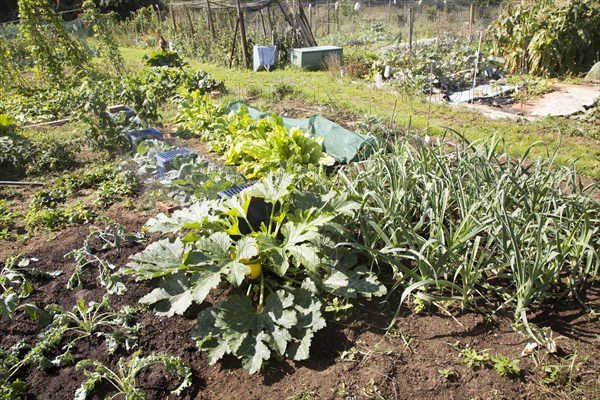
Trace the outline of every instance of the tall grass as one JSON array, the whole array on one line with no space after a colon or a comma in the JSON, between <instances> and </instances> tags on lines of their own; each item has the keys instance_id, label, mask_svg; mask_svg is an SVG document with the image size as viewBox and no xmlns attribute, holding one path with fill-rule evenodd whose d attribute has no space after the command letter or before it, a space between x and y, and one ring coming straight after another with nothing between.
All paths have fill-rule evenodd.
<instances>
[{"instance_id":1,"label":"tall grass","mask_svg":"<svg viewBox=\"0 0 600 400\"><path fill-rule=\"evenodd\" d=\"M596 280L600 262L598 251L600 243L600 205L592 196L597 186L583 187L574 167L559 167L554 164L552 154L535 162L528 161L529 150L520 160L508 159L503 141L492 138L487 141L469 143L463 140L443 140L433 145L416 138L416 144L403 139L386 151L382 151L357 168L349 167L341 171L339 177L344 187L362 200L362 211L357 220L357 247L369 252L381 267L391 267L394 275L394 289L402 290L401 303L409 297L423 301L450 300L458 302L464 307L477 306L484 302L494 309L511 309L516 319L527 326L527 314L534 305L570 295L577 299L588 283Z\"/></svg>"}]
</instances>

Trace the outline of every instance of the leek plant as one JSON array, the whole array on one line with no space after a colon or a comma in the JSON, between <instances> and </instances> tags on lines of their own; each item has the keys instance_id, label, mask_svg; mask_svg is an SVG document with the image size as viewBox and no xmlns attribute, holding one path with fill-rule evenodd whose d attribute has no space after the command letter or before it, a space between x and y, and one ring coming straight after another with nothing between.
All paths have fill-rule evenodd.
<instances>
[{"instance_id":1,"label":"leek plant","mask_svg":"<svg viewBox=\"0 0 600 400\"><path fill-rule=\"evenodd\" d=\"M422 302L449 300L459 302L464 308L485 302L496 309L510 309L534 337L527 321L527 312L532 306L550 298L561 298L571 294L578 301L587 284L596 280L600 261L597 250L600 244L600 205L593 197L597 184L584 188L574 166L559 168L553 162L557 152L535 162L528 160L529 150L519 161L507 158L504 142L494 137L486 141L470 143L463 139L457 141L443 138L435 145L416 138L400 140L390 148L377 154L358 168L350 167L341 170L338 177L343 187L360 199L362 209L356 220L356 247L371 254L374 264L382 268L391 267L394 275L394 290L403 290L401 303L409 297Z\"/></svg>"}]
</instances>

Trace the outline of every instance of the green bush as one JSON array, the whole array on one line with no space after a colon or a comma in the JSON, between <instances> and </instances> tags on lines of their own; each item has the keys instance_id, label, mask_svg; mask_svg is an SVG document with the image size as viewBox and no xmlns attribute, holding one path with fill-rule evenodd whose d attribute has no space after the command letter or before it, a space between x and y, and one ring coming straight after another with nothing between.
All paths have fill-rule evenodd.
<instances>
[{"instance_id":1,"label":"green bush","mask_svg":"<svg viewBox=\"0 0 600 400\"><path fill-rule=\"evenodd\" d=\"M588 69L595 62L600 50L600 3L596 0L570 0L559 4L551 0L521 2L515 5L510 4L492 27L495 54L506 58L506 67L509 72L525 72L530 74L559 75L570 73L579 73Z\"/></svg>"},{"instance_id":2,"label":"green bush","mask_svg":"<svg viewBox=\"0 0 600 400\"><path fill-rule=\"evenodd\" d=\"M155 67L164 66L177 67L181 67L185 64L181 59L177 53L172 51L166 50L158 50L150 53L150 55L144 55L145 64L149 66Z\"/></svg>"}]
</instances>

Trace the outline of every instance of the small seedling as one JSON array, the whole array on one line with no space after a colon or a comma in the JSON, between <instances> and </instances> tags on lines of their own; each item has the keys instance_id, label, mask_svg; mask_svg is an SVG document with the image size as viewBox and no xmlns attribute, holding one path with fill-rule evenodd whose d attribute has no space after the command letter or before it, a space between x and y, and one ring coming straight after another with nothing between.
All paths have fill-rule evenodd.
<instances>
[{"instance_id":1,"label":"small seedling","mask_svg":"<svg viewBox=\"0 0 600 400\"><path fill-rule=\"evenodd\" d=\"M520 374L521 370L519 366L519 359L515 359L511 361L508 357L500 353L499 353L491 357L494 368L500 375L505 376L517 376Z\"/></svg>"},{"instance_id":2,"label":"small seedling","mask_svg":"<svg viewBox=\"0 0 600 400\"><path fill-rule=\"evenodd\" d=\"M544 378L541 380L544 384L552 386L557 385L555 386L562 385L565 381L565 377L561 370L561 365L546 365L542 367L544 374Z\"/></svg>"},{"instance_id":3,"label":"small seedling","mask_svg":"<svg viewBox=\"0 0 600 400\"><path fill-rule=\"evenodd\" d=\"M450 381L456 381L460 378L457 372L455 371L454 371L452 367L442 369L438 369L438 373L447 380Z\"/></svg>"},{"instance_id":4,"label":"small seedling","mask_svg":"<svg viewBox=\"0 0 600 400\"><path fill-rule=\"evenodd\" d=\"M478 350L471 348L467 347L461 350L460 349L461 354L460 358L461 362L462 362L471 368L475 369L483 366L489 360L489 356L487 353L489 350L485 349L481 351L476 351Z\"/></svg>"},{"instance_id":5,"label":"small seedling","mask_svg":"<svg viewBox=\"0 0 600 400\"><path fill-rule=\"evenodd\" d=\"M118 371L113 371L98 361L86 359L81 361L77 364L77 369L89 367L93 367L94 370L83 369L86 379L75 393L75 400L85 400L90 396L96 384L100 381L108 381L118 392L113 398L120 394L126 399L147 399L144 391L136 386L136 376L141 372L150 366L156 364L163 364L167 372L176 372L182 383L171 393L177 396L181 395L191 384L191 370L184 364L180 358L164 354L155 354L145 357L140 357L139 350L128 360L121 358L118 362Z\"/></svg>"}]
</instances>

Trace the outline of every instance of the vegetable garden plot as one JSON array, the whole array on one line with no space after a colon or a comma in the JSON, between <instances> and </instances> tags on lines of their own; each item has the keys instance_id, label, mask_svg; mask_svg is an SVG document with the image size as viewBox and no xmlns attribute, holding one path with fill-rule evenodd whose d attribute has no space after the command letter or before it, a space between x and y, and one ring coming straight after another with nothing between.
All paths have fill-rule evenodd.
<instances>
[{"instance_id":1,"label":"vegetable garden plot","mask_svg":"<svg viewBox=\"0 0 600 400\"><path fill-rule=\"evenodd\" d=\"M348 130L335 123L317 115L304 119L297 119L286 117L282 117L284 125L289 129L298 128L310 136L322 141L323 151L331 156L337 161L343 163L355 162L366 157L382 145L375 137L356 133ZM246 106L249 114L255 120L260 120L272 114L269 113L263 113L252 107ZM244 103L240 102L236 102L228 105L228 109L237 113Z\"/></svg>"},{"instance_id":2,"label":"vegetable garden plot","mask_svg":"<svg viewBox=\"0 0 600 400\"><path fill-rule=\"evenodd\" d=\"M121 122L105 114L107 103L128 101L148 123L159 119L166 99L179 103L179 132L200 137L231 163L231 169L216 168L199 158L178 157L166 166L164 181L184 208L169 216L161 214L148 221L146 235L137 234L155 202L156 186L138 183L123 165L73 170L35 197L36 210L63 209L75 193L87 194L93 211L125 224L120 229L95 217L96 228L62 225L56 237L40 229L25 242L2 241L2 254L22 252L25 256L2 264L1 274L3 315L0 325L0 382L3 397L71 398L78 397L217 398L430 398L449 395L459 398L535 397L536 393L592 397L597 386L598 254L598 206L591 187L584 189L573 168L563 170L542 158L537 165L509 159L499 143L423 143L415 138L377 153L359 168L323 168L322 144L287 126L277 115L255 121L244 107L234 113L209 100L191 68L144 67L130 78L83 72L75 81L47 92L60 93L86 117L87 141L99 153L109 148L115 153L129 148ZM155 155L170 150L169 143L147 140L136 147L140 171L157 170ZM245 182L241 174L260 181L244 192L216 200L222 189ZM263 198L268 219L254 225L249 214L253 198ZM2 218L10 219L10 205L30 199L12 191L0 208ZM180 58L166 52L149 57L149 63L181 63ZM18 112L18 104L12 103L1 112ZM36 89L29 96L43 98Z\"/></svg>"}]
</instances>

